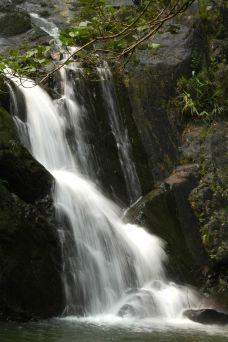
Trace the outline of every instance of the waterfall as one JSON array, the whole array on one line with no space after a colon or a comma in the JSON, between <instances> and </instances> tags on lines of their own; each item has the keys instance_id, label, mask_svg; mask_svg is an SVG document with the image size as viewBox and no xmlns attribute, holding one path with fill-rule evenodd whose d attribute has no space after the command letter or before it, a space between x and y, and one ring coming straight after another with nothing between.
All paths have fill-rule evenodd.
<instances>
[{"instance_id":1,"label":"waterfall","mask_svg":"<svg viewBox=\"0 0 228 342\"><path fill-rule=\"evenodd\" d=\"M80 121L81 110L72 94L70 79L65 75L66 69L62 69L62 78L65 84L62 88L62 96L66 101L64 109L57 101L53 101L50 97L41 87L33 85L32 81L26 79L22 81L13 76L9 78L18 87L23 95L26 107L26 130L19 130L19 134L28 134L28 139L30 143L30 150L34 157L50 171L56 182L53 197L58 217L65 226L65 230L59 234L63 245L63 276L66 299L66 307L65 314L77 314L91 316L106 314L143 318L148 317L176 318L184 308L194 305L196 298L195 294L188 288L171 282L166 278L164 265L167 259L164 249L164 242L157 237L146 232L142 227L122 222L120 209L103 195L92 181L88 179L88 172L85 176L83 169L87 166L78 162L81 156L75 156L67 140L66 133L69 117L75 116L73 127L78 146L83 145L82 133L77 126ZM83 148L78 153L85 153L84 158L89 158ZM15 99L13 86L11 92Z\"/></svg>"},{"instance_id":2,"label":"waterfall","mask_svg":"<svg viewBox=\"0 0 228 342\"><path fill-rule=\"evenodd\" d=\"M82 71L80 67L77 63L73 63L68 66L66 66L59 71L60 81L60 87L61 97L56 101L58 106L58 111L64 114L66 122L65 130L70 131L70 143L73 148L74 157L78 166L79 166L82 173L95 179L96 177L94 171L95 157L91 148L90 144L88 143L84 133L85 121L87 119L88 115L87 111L85 107L80 105L77 99L74 87L76 81L81 85L81 73ZM82 86L78 88L81 90L81 98L83 95Z\"/></svg>"},{"instance_id":3,"label":"waterfall","mask_svg":"<svg viewBox=\"0 0 228 342\"><path fill-rule=\"evenodd\" d=\"M32 24L38 27L43 31L47 33L50 37L57 39L59 38L59 30L57 26L52 22L46 19L41 17L36 13L30 13Z\"/></svg>"},{"instance_id":4,"label":"waterfall","mask_svg":"<svg viewBox=\"0 0 228 342\"><path fill-rule=\"evenodd\" d=\"M19 116L20 113L19 104L17 100L16 94L11 84L8 81L7 85L9 89L10 101L10 111L13 116L14 124L15 122L16 129L20 138L22 145L28 149L30 149L29 135L28 134L27 129L27 125L21 120Z\"/></svg>"},{"instance_id":5,"label":"waterfall","mask_svg":"<svg viewBox=\"0 0 228 342\"><path fill-rule=\"evenodd\" d=\"M114 84L112 77L112 74L109 68L107 62L101 67L97 68L100 79L104 103L106 104L107 111L110 122L111 128L116 141L120 163L121 163L121 167L124 177L129 198L131 203L135 202L141 195L141 188L136 169L135 165L131 157L131 145L129 140L127 128L124 125L121 113L116 96Z\"/></svg>"}]
</instances>

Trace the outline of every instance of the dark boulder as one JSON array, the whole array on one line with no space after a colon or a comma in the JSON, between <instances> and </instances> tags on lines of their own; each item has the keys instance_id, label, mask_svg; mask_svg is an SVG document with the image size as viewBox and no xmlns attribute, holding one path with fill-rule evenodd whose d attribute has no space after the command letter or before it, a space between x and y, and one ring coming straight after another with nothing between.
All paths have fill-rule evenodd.
<instances>
[{"instance_id":1,"label":"dark boulder","mask_svg":"<svg viewBox=\"0 0 228 342\"><path fill-rule=\"evenodd\" d=\"M53 178L45 168L37 162L23 146L19 142L16 135L12 118L10 114L0 107L0 178L4 179L9 190L17 195L26 202L31 203L44 197L51 192L53 182Z\"/></svg>"},{"instance_id":2,"label":"dark boulder","mask_svg":"<svg viewBox=\"0 0 228 342\"><path fill-rule=\"evenodd\" d=\"M0 177L5 180L10 191L18 195L22 199L29 203L33 203L38 200L44 197L49 193L50 193L53 182L52 177L47 170L34 159L33 159L29 153L24 147L17 143L10 143L12 144L0 145Z\"/></svg>"},{"instance_id":3,"label":"dark boulder","mask_svg":"<svg viewBox=\"0 0 228 342\"><path fill-rule=\"evenodd\" d=\"M122 317L127 316L135 316L136 312L135 314L135 310L133 306L129 304L126 304L122 306L118 312L118 316Z\"/></svg>"},{"instance_id":4,"label":"dark boulder","mask_svg":"<svg viewBox=\"0 0 228 342\"><path fill-rule=\"evenodd\" d=\"M188 201L188 197L191 190L197 183L196 170L196 165L190 165L187 167L179 168L163 183L140 200L129 209L126 215L126 219L132 222L146 227L148 231L162 238L167 243L166 248L169 258L168 270L171 277L176 281L187 282L196 285L200 285L202 281L201 268L207 267L207 258L201 243L196 217L195 217Z\"/></svg>"},{"instance_id":5,"label":"dark boulder","mask_svg":"<svg viewBox=\"0 0 228 342\"><path fill-rule=\"evenodd\" d=\"M212 309L201 309L199 310L188 310L184 311L183 315L193 321L198 323L205 324L210 324L224 325L228 324L228 314L222 313Z\"/></svg>"},{"instance_id":6,"label":"dark boulder","mask_svg":"<svg viewBox=\"0 0 228 342\"><path fill-rule=\"evenodd\" d=\"M33 206L22 201L16 195L10 194L2 181L0 184L0 319L20 320L21 321L34 318L46 318L61 314L63 307L63 294L61 274L61 249L58 237L56 226L48 220Z\"/></svg>"},{"instance_id":7,"label":"dark boulder","mask_svg":"<svg viewBox=\"0 0 228 342\"><path fill-rule=\"evenodd\" d=\"M27 31L31 28L31 20L29 14L25 13L25 12L13 9L6 12L0 13L0 35L3 36L12 36L17 35L23 33Z\"/></svg>"}]
</instances>

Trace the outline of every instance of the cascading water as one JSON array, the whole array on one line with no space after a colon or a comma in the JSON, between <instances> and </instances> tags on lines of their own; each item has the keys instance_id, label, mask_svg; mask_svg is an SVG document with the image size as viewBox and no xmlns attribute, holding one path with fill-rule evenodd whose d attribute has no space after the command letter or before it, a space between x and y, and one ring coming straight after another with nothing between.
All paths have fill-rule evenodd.
<instances>
[{"instance_id":1,"label":"cascading water","mask_svg":"<svg viewBox=\"0 0 228 342\"><path fill-rule=\"evenodd\" d=\"M62 94L61 98L57 100L58 107L58 111L65 115L66 125L65 129L69 130L71 138L70 142L73 147L74 156L76 163L79 167L82 173L95 179L96 178L94 172L93 168L94 156L91 150L91 146L86 140L84 134L84 120L88 117L85 107L80 106L77 100L74 88L75 82L80 82L80 75L82 71L80 67L77 63L73 63L61 69L59 73L60 77L60 90ZM68 56L66 54L66 59Z\"/></svg>"},{"instance_id":2,"label":"cascading water","mask_svg":"<svg viewBox=\"0 0 228 342\"><path fill-rule=\"evenodd\" d=\"M42 30L52 37L53 38L58 39L59 35L59 30L57 26L53 23L46 19L41 17L36 13L30 13L31 20L33 24L33 25L37 26Z\"/></svg>"},{"instance_id":3,"label":"cascading water","mask_svg":"<svg viewBox=\"0 0 228 342\"><path fill-rule=\"evenodd\" d=\"M64 78L63 96L71 99L71 104L66 105L63 113L57 101L53 101L45 91L38 86L33 87L31 80L23 80L23 87L16 77L11 76L11 81L19 87L26 105L27 119L26 124L31 152L37 160L45 166L52 174L57 182L53 196L59 218L66 224L66 230L72 238L70 242L66 237L66 232L62 235L64 266L64 281L66 296L66 314L100 315L108 314L124 316L176 318L183 309L194 305L196 298L194 293L186 287L182 287L168 281L165 275L164 264L167 258L164 249L164 243L157 237L149 234L142 228L135 225L125 224L120 219L121 213L117 206L102 195L93 183L83 176L81 167L77 157L73 154L66 137L67 120L65 114L71 111L70 115L81 116L80 107L74 102L75 98L69 96L71 84L69 78ZM74 123L75 135L78 139L78 144L83 143L77 129L77 119ZM19 134L26 134L26 130L19 130ZM62 70L62 78L66 71Z\"/></svg>"},{"instance_id":4,"label":"cascading water","mask_svg":"<svg viewBox=\"0 0 228 342\"><path fill-rule=\"evenodd\" d=\"M19 114L19 106L17 100L16 94L10 83L8 83L9 92L10 96L10 112L12 113L14 122L19 136L20 136L21 143L28 149L30 149L30 144L28 138L27 125L20 119Z\"/></svg>"},{"instance_id":5,"label":"cascading water","mask_svg":"<svg viewBox=\"0 0 228 342\"><path fill-rule=\"evenodd\" d=\"M141 188L136 169L135 165L130 155L131 153L131 147L129 139L127 130L124 126L121 113L116 98L114 83L112 78L112 74L107 63L103 63L105 64L101 67L97 68L98 73L100 77L100 82L102 90L103 98L106 105L108 117L109 117L112 130L114 136L116 141L118 152L119 157L126 185L129 198L131 203L137 200L141 195Z\"/></svg>"}]
</instances>

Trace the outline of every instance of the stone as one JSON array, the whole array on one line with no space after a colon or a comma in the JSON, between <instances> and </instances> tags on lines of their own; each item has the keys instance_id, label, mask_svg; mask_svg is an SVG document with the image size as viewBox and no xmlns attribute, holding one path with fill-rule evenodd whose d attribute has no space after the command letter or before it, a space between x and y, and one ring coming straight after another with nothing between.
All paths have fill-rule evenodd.
<instances>
[{"instance_id":1,"label":"stone","mask_svg":"<svg viewBox=\"0 0 228 342\"><path fill-rule=\"evenodd\" d=\"M9 190L17 195L26 202L32 203L48 195L51 191L53 183L53 179L49 172L31 156L31 155L19 142L14 128L14 124L11 115L2 108L0 108L0 178L4 179Z\"/></svg>"},{"instance_id":2,"label":"stone","mask_svg":"<svg viewBox=\"0 0 228 342\"><path fill-rule=\"evenodd\" d=\"M23 33L27 31L31 28L31 20L29 14L26 13L21 11L13 10L12 11L0 13L0 35L3 36L14 36Z\"/></svg>"},{"instance_id":3,"label":"stone","mask_svg":"<svg viewBox=\"0 0 228 342\"><path fill-rule=\"evenodd\" d=\"M37 318L46 318L60 315L64 307L64 299L62 281L61 247L59 241L56 225L51 223L36 207L25 203L15 195L11 194L5 186L3 181L0 181L0 319L5 320L16 320L22 321Z\"/></svg>"},{"instance_id":4,"label":"stone","mask_svg":"<svg viewBox=\"0 0 228 342\"><path fill-rule=\"evenodd\" d=\"M188 197L191 190L197 183L197 165L190 165L178 168L162 183L132 206L126 213L125 219L133 223L144 226L147 230L163 239L166 243L166 251L169 257L169 261L167 268L169 274L175 281L182 282L186 282L195 285L201 285L203 278L201 273L201 269L206 268L208 261L207 256L201 242L200 237L197 220L188 201Z\"/></svg>"},{"instance_id":5,"label":"stone","mask_svg":"<svg viewBox=\"0 0 228 342\"><path fill-rule=\"evenodd\" d=\"M37 200L41 199L51 192L52 187L53 183L53 179L47 170L34 159L33 159L28 151L22 146L18 143L12 143L10 144L0 146L0 178L4 179L7 183L7 186L11 192L17 194L20 198L29 203L33 203Z\"/></svg>"},{"instance_id":6,"label":"stone","mask_svg":"<svg viewBox=\"0 0 228 342\"><path fill-rule=\"evenodd\" d=\"M133 306L129 304L126 304L122 306L118 312L118 314L117 315L121 317L128 316L135 316L135 311Z\"/></svg>"},{"instance_id":7,"label":"stone","mask_svg":"<svg viewBox=\"0 0 228 342\"><path fill-rule=\"evenodd\" d=\"M195 322L203 324L209 324L224 325L228 324L228 314L223 313L212 309L202 309L198 310L185 310L183 314L186 317Z\"/></svg>"}]
</instances>

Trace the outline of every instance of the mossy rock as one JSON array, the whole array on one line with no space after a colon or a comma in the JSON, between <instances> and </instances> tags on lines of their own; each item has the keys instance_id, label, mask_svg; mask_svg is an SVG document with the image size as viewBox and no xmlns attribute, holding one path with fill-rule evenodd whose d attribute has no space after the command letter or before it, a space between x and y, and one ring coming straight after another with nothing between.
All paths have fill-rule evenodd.
<instances>
[{"instance_id":1,"label":"mossy rock","mask_svg":"<svg viewBox=\"0 0 228 342\"><path fill-rule=\"evenodd\" d=\"M30 16L26 13L19 11L14 10L16 11L10 11L5 13L1 13L0 16L0 31L2 36L12 36L20 34L28 31L31 27L31 21Z\"/></svg>"},{"instance_id":2,"label":"mossy rock","mask_svg":"<svg viewBox=\"0 0 228 342\"><path fill-rule=\"evenodd\" d=\"M192 190L189 195L189 201L197 219L202 243L208 255L209 261L209 266L206 273L206 280L202 290L212 293L224 293L227 291L228 277L227 269L228 263L228 209L227 205L228 201L228 159L227 148L228 126L226 120L212 123L205 131L205 124L191 125L186 131L184 135L184 143L181 148L182 156L186 156L199 165L199 182ZM181 158L182 162L186 158Z\"/></svg>"}]
</instances>

